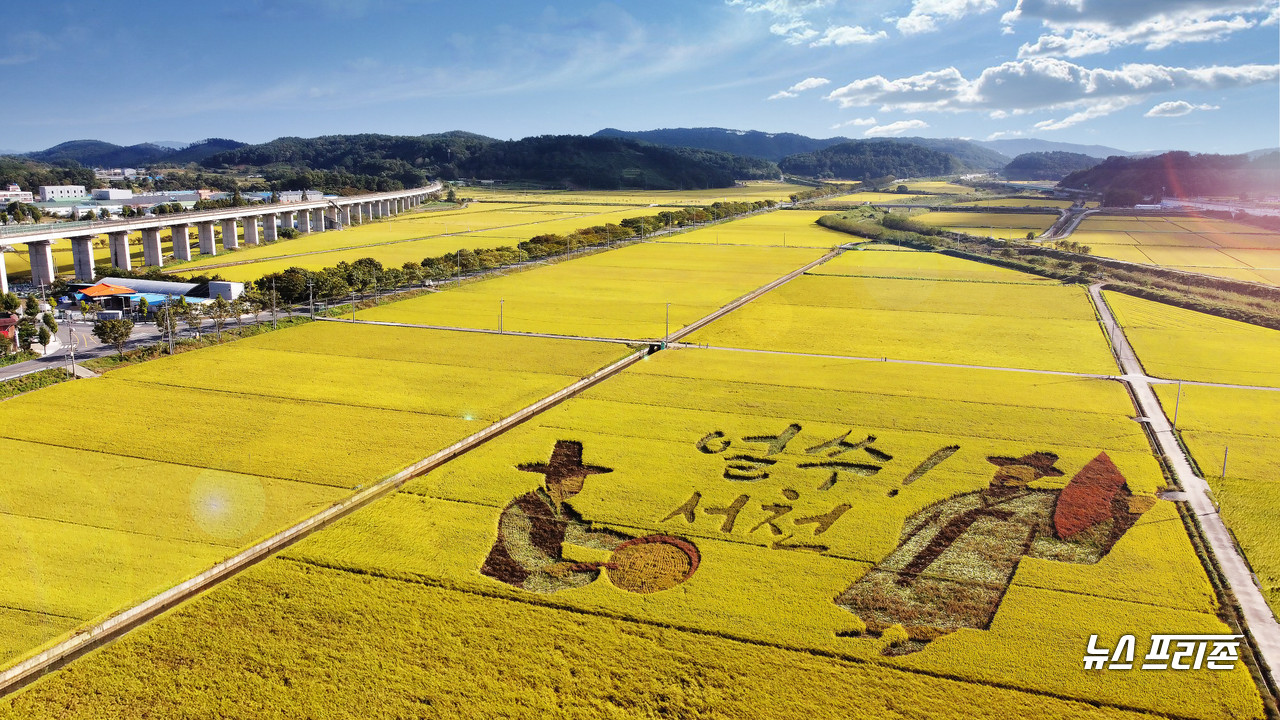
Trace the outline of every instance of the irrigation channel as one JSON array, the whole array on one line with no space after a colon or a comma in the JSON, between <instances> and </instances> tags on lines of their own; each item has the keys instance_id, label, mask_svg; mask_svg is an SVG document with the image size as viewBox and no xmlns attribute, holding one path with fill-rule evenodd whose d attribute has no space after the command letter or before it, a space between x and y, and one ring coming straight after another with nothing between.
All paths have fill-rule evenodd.
<instances>
[{"instance_id":1,"label":"irrigation channel","mask_svg":"<svg viewBox=\"0 0 1280 720\"><path fill-rule=\"evenodd\" d=\"M0 696L9 694L160 615L340 519L398 489L411 480L432 470L622 371L639 361L782 285L843 253L845 248L841 247L804 266L742 296L663 339L645 343L629 341L645 347L598 371L534 403L370 486L316 514L246 549L206 571L104 621L77 633L72 637L0 673Z\"/></svg>"}]
</instances>

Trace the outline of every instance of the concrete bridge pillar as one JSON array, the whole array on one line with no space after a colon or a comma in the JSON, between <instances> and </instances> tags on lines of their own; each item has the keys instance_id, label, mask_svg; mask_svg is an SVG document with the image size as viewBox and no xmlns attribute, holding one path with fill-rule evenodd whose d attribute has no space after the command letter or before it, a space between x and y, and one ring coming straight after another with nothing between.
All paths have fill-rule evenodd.
<instances>
[{"instance_id":1,"label":"concrete bridge pillar","mask_svg":"<svg viewBox=\"0 0 1280 720\"><path fill-rule=\"evenodd\" d=\"M222 240L223 247L229 250L233 250L238 249L239 245L236 219L221 220Z\"/></svg>"},{"instance_id":2,"label":"concrete bridge pillar","mask_svg":"<svg viewBox=\"0 0 1280 720\"><path fill-rule=\"evenodd\" d=\"M131 259L128 244L128 232L113 232L108 234L109 241L110 261L113 267L127 271L131 271Z\"/></svg>"},{"instance_id":3,"label":"concrete bridge pillar","mask_svg":"<svg viewBox=\"0 0 1280 720\"><path fill-rule=\"evenodd\" d=\"M197 223L199 246L201 254L208 255L216 255L216 247L214 225L214 221L202 221Z\"/></svg>"},{"instance_id":4,"label":"concrete bridge pillar","mask_svg":"<svg viewBox=\"0 0 1280 720\"><path fill-rule=\"evenodd\" d=\"M263 227L263 237L266 242L275 242L278 238L277 228L278 216L274 213L262 215Z\"/></svg>"},{"instance_id":5,"label":"concrete bridge pillar","mask_svg":"<svg viewBox=\"0 0 1280 720\"><path fill-rule=\"evenodd\" d=\"M258 222L259 218L256 216L249 216L242 219L244 231L244 240L245 244L251 246L260 244Z\"/></svg>"},{"instance_id":6,"label":"concrete bridge pillar","mask_svg":"<svg viewBox=\"0 0 1280 720\"><path fill-rule=\"evenodd\" d=\"M188 224L180 224L171 227L173 250L175 260L180 261L191 261L191 248Z\"/></svg>"},{"instance_id":7,"label":"concrete bridge pillar","mask_svg":"<svg viewBox=\"0 0 1280 720\"><path fill-rule=\"evenodd\" d=\"M352 205L345 205L340 208L339 215L339 219L344 228L352 225Z\"/></svg>"},{"instance_id":8,"label":"concrete bridge pillar","mask_svg":"<svg viewBox=\"0 0 1280 720\"><path fill-rule=\"evenodd\" d=\"M94 236L79 236L71 238L73 261L75 280L82 282L92 282L94 278L94 257L93 246Z\"/></svg>"},{"instance_id":9,"label":"concrete bridge pillar","mask_svg":"<svg viewBox=\"0 0 1280 720\"><path fill-rule=\"evenodd\" d=\"M382 217L381 210L381 203L375 202L371 202L369 205L369 212L371 219L379 219Z\"/></svg>"},{"instance_id":10,"label":"concrete bridge pillar","mask_svg":"<svg viewBox=\"0 0 1280 720\"><path fill-rule=\"evenodd\" d=\"M28 242L29 259L31 270L32 284L37 286L48 287L53 284L55 267L52 255L52 241Z\"/></svg>"},{"instance_id":11,"label":"concrete bridge pillar","mask_svg":"<svg viewBox=\"0 0 1280 720\"><path fill-rule=\"evenodd\" d=\"M0 251L0 296L9 292L6 266L5 253Z\"/></svg>"},{"instance_id":12,"label":"concrete bridge pillar","mask_svg":"<svg viewBox=\"0 0 1280 720\"><path fill-rule=\"evenodd\" d=\"M313 232L322 232L327 229L325 220L326 214L326 208L315 208L311 214L311 223Z\"/></svg>"},{"instance_id":13,"label":"concrete bridge pillar","mask_svg":"<svg viewBox=\"0 0 1280 720\"><path fill-rule=\"evenodd\" d=\"M300 210L295 213L291 213L295 216L296 228L298 232L306 234L311 232L310 221L310 212L305 210Z\"/></svg>"},{"instance_id":14,"label":"concrete bridge pillar","mask_svg":"<svg viewBox=\"0 0 1280 720\"><path fill-rule=\"evenodd\" d=\"M145 266L152 266L159 267L163 266L163 258L159 228L144 228L141 232L143 251L143 261Z\"/></svg>"}]
</instances>

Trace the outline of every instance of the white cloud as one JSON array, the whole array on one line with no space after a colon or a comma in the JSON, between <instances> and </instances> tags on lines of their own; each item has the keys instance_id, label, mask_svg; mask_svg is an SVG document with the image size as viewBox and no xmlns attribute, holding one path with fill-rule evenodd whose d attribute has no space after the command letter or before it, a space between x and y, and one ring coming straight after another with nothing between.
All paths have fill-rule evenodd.
<instances>
[{"instance_id":1,"label":"white cloud","mask_svg":"<svg viewBox=\"0 0 1280 720\"><path fill-rule=\"evenodd\" d=\"M813 15L831 15L819 11L837 5L837 0L725 0L727 5L741 8L748 14L762 13L772 17L773 21L769 28L771 33L781 37L789 44L816 47L842 46L873 43L888 38L886 31L872 31L860 25L842 24L828 21L825 31L817 30L822 25L813 19ZM994 0L928 0L932 2L952 2L961 1L994 2Z\"/></svg>"},{"instance_id":2,"label":"white cloud","mask_svg":"<svg viewBox=\"0 0 1280 720\"><path fill-rule=\"evenodd\" d=\"M866 137L879 137L898 136L912 130L928 128L929 124L924 121L917 119L898 121L884 125L880 125L869 128L862 134Z\"/></svg>"},{"instance_id":3,"label":"white cloud","mask_svg":"<svg viewBox=\"0 0 1280 720\"><path fill-rule=\"evenodd\" d=\"M896 28L904 34L909 35L935 31L939 20L955 21L971 14L981 14L995 9L998 5L997 0L913 0L911 11L907 15L896 20Z\"/></svg>"},{"instance_id":4,"label":"white cloud","mask_svg":"<svg viewBox=\"0 0 1280 720\"><path fill-rule=\"evenodd\" d=\"M769 100L797 97L799 93L829 84L831 82L828 78L810 77L799 82L784 90L778 92L768 98Z\"/></svg>"},{"instance_id":5,"label":"white cloud","mask_svg":"<svg viewBox=\"0 0 1280 720\"><path fill-rule=\"evenodd\" d=\"M860 26L844 26L829 26L821 37L809 43L809 47L836 46L873 43L887 38L887 32L883 31L871 32Z\"/></svg>"},{"instance_id":6,"label":"white cloud","mask_svg":"<svg viewBox=\"0 0 1280 720\"><path fill-rule=\"evenodd\" d=\"M1185 101L1180 100L1159 103L1146 112L1143 117L1179 117L1187 115L1197 110L1204 111L1219 110L1219 106L1204 104L1194 105Z\"/></svg>"},{"instance_id":7,"label":"white cloud","mask_svg":"<svg viewBox=\"0 0 1280 720\"><path fill-rule=\"evenodd\" d=\"M966 79L955 67L890 80L880 75L855 81L828 93L825 97L843 108L875 106L882 112L979 111L999 118L1041 110L1067 109L1075 112L1062 119L1044 121L1039 129L1052 130L1068 127L1121 110L1157 93L1203 90L1222 90L1280 81L1280 65L1254 65L1187 68L1145 64L1128 64L1116 69L1089 68L1056 58L1036 58L1003 63L983 70L976 79Z\"/></svg>"},{"instance_id":8,"label":"white cloud","mask_svg":"<svg viewBox=\"0 0 1280 720\"><path fill-rule=\"evenodd\" d=\"M1035 126L1041 130L1059 130L1108 115L1140 102L1145 98L1159 93L1201 90L1223 90L1280 81L1280 65L1254 65L1187 68L1145 64L1128 64L1116 69L1089 68L1057 58L1036 58L1003 63L983 70L976 79L967 79L954 67L891 80L879 75L855 81L828 93L825 98L844 108L876 106L882 112L958 112L973 111L986 113L996 119L1045 110L1072 110L1065 118L1045 120Z\"/></svg>"},{"instance_id":9,"label":"white cloud","mask_svg":"<svg viewBox=\"0 0 1280 720\"><path fill-rule=\"evenodd\" d=\"M1047 120L1035 123L1035 129L1043 131L1051 131L1063 129L1094 119L1108 115L1130 106L1137 102L1136 98L1116 97L1090 104L1083 109L1059 120Z\"/></svg>"},{"instance_id":10,"label":"white cloud","mask_svg":"<svg viewBox=\"0 0 1280 720\"><path fill-rule=\"evenodd\" d=\"M1020 47L1018 57L1057 56L1076 57L1105 52L1128 45L1141 45L1150 50L1158 50L1175 44L1218 40L1260 24L1274 23L1280 0L1018 0L1017 6L1001 18L1007 27L1020 20L1037 21L1052 32Z\"/></svg>"},{"instance_id":11,"label":"white cloud","mask_svg":"<svg viewBox=\"0 0 1280 720\"><path fill-rule=\"evenodd\" d=\"M843 122L832 125L830 129L835 130L850 126L861 127L875 125L878 121L873 117L869 117L867 118L856 118Z\"/></svg>"},{"instance_id":12,"label":"white cloud","mask_svg":"<svg viewBox=\"0 0 1280 720\"><path fill-rule=\"evenodd\" d=\"M820 35L807 18L810 12L832 4L835 0L725 0L726 5L739 7L749 14L761 13L774 17L775 21L770 27L770 33L784 38L789 44L803 44Z\"/></svg>"},{"instance_id":13,"label":"white cloud","mask_svg":"<svg viewBox=\"0 0 1280 720\"><path fill-rule=\"evenodd\" d=\"M1024 132L1020 130L1014 130L1012 131L1000 131L994 132L985 138L988 141L996 140L1004 138L1017 137L1023 136Z\"/></svg>"}]
</instances>

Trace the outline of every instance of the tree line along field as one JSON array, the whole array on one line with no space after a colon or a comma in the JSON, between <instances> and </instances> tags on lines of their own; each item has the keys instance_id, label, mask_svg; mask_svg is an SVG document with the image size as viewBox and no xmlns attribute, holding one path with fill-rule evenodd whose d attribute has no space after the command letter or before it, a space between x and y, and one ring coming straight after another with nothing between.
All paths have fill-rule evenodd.
<instances>
[{"instance_id":1,"label":"tree line along field","mask_svg":"<svg viewBox=\"0 0 1280 720\"><path fill-rule=\"evenodd\" d=\"M799 248L771 248L660 243L642 243L463 286L450 291L431 294L360 312L363 320L498 330L500 314L504 329L510 331L637 339L663 338L667 331L668 302L671 333L705 316L725 304L822 256L822 250Z\"/></svg>"},{"instance_id":2,"label":"tree line along field","mask_svg":"<svg viewBox=\"0 0 1280 720\"><path fill-rule=\"evenodd\" d=\"M1095 216L1085 218L1069 239L1091 247L1093 254L1114 259L1272 285L1280 284L1280 234L1250 225L1219 219L1179 216Z\"/></svg>"},{"instance_id":3,"label":"tree line along field","mask_svg":"<svg viewBox=\"0 0 1280 720\"><path fill-rule=\"evenodd\" d=\"M982 698L970 715L1261 717L1261 706L1246 669L1184 672L1172 686L1158 673L1088 674L1078 656L1092 632L1113 643L1120 634L1164 631L1228 632L1215 615L1216 600L1171 504L1151 497L1164 482L1119 384L967 369L873 365L853 361L708 350L662 352L410 484L402 491L312 536L275 559L11 699L1 706L13 717L51 707L68 708L67 717L178 707L248 718L275 708L325 708L334 713L464 713L481 708L516 717L550 710L585 717L689 712L729 718L765 690L779 694L753 712L772 716L781 708L823 716L873 713L876 707L943 716ZM1036 492L1054 492L1103 451L1114 461L1133 496L1148 498L1145 512L1099 562L1082 564L1023 557L1009 577L993 577L982 556L952 557L932 571L934 582L1007 583L989 626L952 628L896 654L889 632L872 631L858 615L833 602L895 550L903 523L945 498L983 491L999 471L988 458L1050 452L1064 476L1035 480ZM545 481L530 469L567 438L581 443L583 464L610 471L587 476L571 508L599 529L624 536L669 535L695 545L701 562L685 581L661 592L634 593L605 573L582 585L551 592L527 591L480 572L499 536L504 508ZM822 491L828 468L805 469L815 447L851 431L850 439L872 434L879 457L856 449L856 459L883 467L872 475L849 474ZM800 426L773 458L769 476L750 481L725 479L732 457L698 448L715 431L739 450L758 453L791 425ZM955 445L956 453L908 484L903 481L930 451ZM609 552L580 546L564 556L574 562L602 562ZM828 527L808 520L844 508ZM735 496L748 498L729 521ZM803 693L819 677L827 685Z\"/></svg>"},{"instance_id":4,"label":"tree line along field","mask_svg":"<svg viewBox=\"0 0 1280 720\"><path fill-rule=\"evenodd\" d=\"M950 258L930 261L932 279L920 279L916 252L849 251L690 336L690 342L726 347L861 357L1106 374L1117 370L1092 306L1083 288L1050 283L1024 274ZM955 278L938 277L955 265L977 267Z\"/></svg>"},{"instance_id":5,"label":"tree line along field","mask_svg":"<svg viewBox=\"0 0 1280 720\"><path fill-rule=\"evenodd\" d=\"M5 558L6 580L0 587L0 664L6 665L70 631L150 597L350 493L356 487L374 482L619 358L627 349L618 345L366 326L316 323L113 371L104 377L64 384L0 402L0 445L15 462L0 485L0 557ZM48 414L52 406L92 408L93 424L120 432L88 432L82 413Z\"/></svg>"}]
</instances>

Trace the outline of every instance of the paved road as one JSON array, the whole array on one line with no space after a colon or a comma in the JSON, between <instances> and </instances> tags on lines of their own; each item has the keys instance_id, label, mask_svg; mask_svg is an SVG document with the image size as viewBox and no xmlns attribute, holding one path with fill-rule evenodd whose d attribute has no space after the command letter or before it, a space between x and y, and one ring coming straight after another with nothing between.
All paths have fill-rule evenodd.
<instances>
[{"instance_id":1,"label":"paved road","mask_svg":"<svg viewBox=\"0 0 1280 720\"><path fill-rule=\"evenodd\" d=\"M67 359L65 346L69 326L76 341L76 363L87 359L116 354L115 346L102 344L92 334L93 321L60 321L58 335L64 346L46 356L0 368L0 382L40 370L65 366ZM161 341L161 334L153 322L137 322L130 340L125 347L126 351L153 344ZM184 323L180 323L176 338L181 339L194 336ZM205 320L200 328L202 333L214 332L213 320ZM223 328L231 329L237 326L233 318ZM242 318L243 323L251 323L254 317L250 315Z\"/></svg>"},{"instance_id":2,"label":"paved road","mask_svg":"<svg viewBox=\"0 0 1280 720\"><path fill-rule=\"evenodd\" d=\"M1098 311L1124 374L1121 378L1130 389L1140 416L1147 419L1152 434L1186 494L1186 499L1197 516L1204 534L1226 579L1242 610L1249 628L1274 681L1276 668L1280 668L1280 627L1247 565L1224 524L1211 497L1208 483L1196 474L1187 456L1175 438L1173 429L1136 355L1102 297L1100 283L1089 286L1089 293Z\"/></svg>"}]
</instances>

